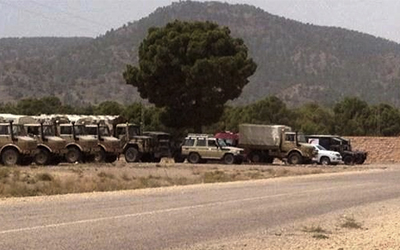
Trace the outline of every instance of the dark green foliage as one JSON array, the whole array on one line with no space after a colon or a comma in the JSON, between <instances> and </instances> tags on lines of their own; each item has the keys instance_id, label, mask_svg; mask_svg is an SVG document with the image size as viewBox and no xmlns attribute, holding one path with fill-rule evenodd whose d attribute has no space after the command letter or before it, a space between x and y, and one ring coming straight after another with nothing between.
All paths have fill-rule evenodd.
<instances>
[{"instance_id":1,"label":"dark green foliage","mask_svg":"<svg viewBox=\"0 0 400 250\"><path fill-rule=\"evenodd\" d=\"M331 134L334 130L333 131L334 125L334 116L332 111L319 105L315 103L308 103L297 109L293 112L296 114L295 126L296 130L302 131L306 134Z\"/></svg>"},{"instance_id":2,"label":"dark green foliage","mask_svg":"<svg viewBox=\"0 0 400 250\"><path fill-rule=\"evenodd\" d=\"M102 103L98 105L99 106L95 109L94 114L99 115L117 115L121 114L123 110L123 106L117 102L113 101L106 101Z\"/></svg>"},{"instance_id":3,"label":"dark green foliage","mask_svg":"<svg viewBox=\"0 0 400 250\"><path fill-rule=\"evenodd\" d=\"M202 125L209 125L217 121L223 112L225 103L229 100L236 98L241 94L242 89L248 82L247 78L255 72L256 64L248 56L247 48L241 39L235 39L230 36L230 30L226 27L219 27L216 23L206 22L187 22L175 21L162 28L150 28L147 37L140 45L139 52L139 67L128 65L123 75L126 83L137 87L141 97L147 99L158 107L165 108L165 112L161 117L165 124L171 127L190 127L200 132Z\"/></svg>"},{"instance_id":4,"label":"dark green foliage","mask_svg":"<svg viewBox=\"0 0 400 250\"><path fill-rule=\"evenodd\" d=\"M220 120L204 128L205 133L214 133L222 131L228 131L237 132L239 124L244 123L273 124L281 124L290 126L307 134L336 134L346 136L362 135L375 136L400 136L400 113L399 109L384 103L377 105L369 106L359 98L346 98L337 103L332 109L313 103L309 103L294 109L288 108L284 102L276 97L272 96L253 104L240 107L226 106ZM140 124L144 130L151 130L166 131L179 138L184 137L189 131L182 128L173 129L165 126L162 122L161 117L163 110L157 107L136 103L125 106L111 102L101 103L97 106L75 107L61 105L57 98L46 97L39 99L23 99L15 105L8 103L0 105L0 112L26 115L27 113L39 114L45 111L51 113L78 114L90 115L94 114L103 115L112 113L116 115L121 115L130 122ZM44 107L43 102L48 103L48 107ZM55 110L61 112L49 112ZM119 113L113 112L119 109ZM110 109L105 107L115 107Z\"/></svg>"},{"instance_id":5,"label":"dark green foliage","mask_svg":"<svg viewBox=\"0 0 400 250\"><path fill-rule=\"evenodd\" d=\"M334 111L335 127L335 133L342 135L366 135L369 129L367 124L368 118L370 114L370 108L366 102L356 97L346 97L340 102L335 105L333 111Z\"/></svg>"}]
</instances>

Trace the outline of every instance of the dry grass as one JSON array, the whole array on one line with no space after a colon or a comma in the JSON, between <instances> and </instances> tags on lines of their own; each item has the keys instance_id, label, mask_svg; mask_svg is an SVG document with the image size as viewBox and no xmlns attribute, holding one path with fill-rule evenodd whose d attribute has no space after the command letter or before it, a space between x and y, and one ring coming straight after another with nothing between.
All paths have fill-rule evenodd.
<instances>
[{"instance_id":1,"label":"dry grass","mask_svg":"<svg viewBox=\"0 0 400 250\"><path fill-rule=\"evenodd\" d=\"M30 167L0 167L0 197L49 195L86 192L113 191L117 190L136 189L206 183L227 182L236 181L273 178L288 176L313 174L345 171L344 167L326 168L321 168L317 166L290 166L290 167L279 165L230 165L200 164L196 165L190 164L161 163L157 164L143 163L130 164L120 161L115 163L98 165L92 164L82 164L78 165L66 164L58 166L48 167L38 167L34 165ZM357 168L350 168L346 171L355 170Z\"/></svg>"}]
</instances>

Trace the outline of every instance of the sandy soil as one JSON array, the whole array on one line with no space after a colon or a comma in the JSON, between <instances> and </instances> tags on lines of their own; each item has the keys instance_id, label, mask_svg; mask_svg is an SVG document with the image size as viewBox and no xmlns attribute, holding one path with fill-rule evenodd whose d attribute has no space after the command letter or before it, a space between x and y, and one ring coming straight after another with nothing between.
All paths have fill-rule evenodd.
<instances>
[{"instance_id":1,"label":"sandy soil","mask_svg":"<svg viewBox=\"0 0 400 250\"><path fill-rule=\"evenodd\" d=\"M372 249L376 250L385 249L400 249L400 223L398 220L400 213L399 209L400 204L400 200L390 200L392 201L372 204L368 206L356 207L348 209L306 220L296 221L290 224L277 228L255 232L237 238L229 239L224 239L217 242L209 242L197 245L190 249L216 250L229 249L233 250L246 249L262 250L267 249L316 249L320 250L327 249L345 250ZM347 228L342 225L347 221L352 221L358 226Z\"/></svg>"}]
</instances>

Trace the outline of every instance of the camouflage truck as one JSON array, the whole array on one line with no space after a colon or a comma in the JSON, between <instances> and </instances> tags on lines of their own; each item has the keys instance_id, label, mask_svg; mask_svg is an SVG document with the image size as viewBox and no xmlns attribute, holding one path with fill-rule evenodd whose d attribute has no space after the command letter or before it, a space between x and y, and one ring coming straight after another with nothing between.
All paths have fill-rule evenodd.
<instances>
[{"instance_id":1,"label":"camouflage truck","mask_svg":"<svg viewBox=\"0 0 400 250\"><path fill-rule=\"evenodd\" d=\"M141 131L139 126L134 124L125 123L123 124L117 124L114 126L113 133L114 137L120 139L121 143L122 152L124 155L126 162L151 161L154 157L154 153L155 151L153 138L152 136L142 135Z\"/></svg>"},{"instance_id":2,"label":"camouflage truck","mask_svg":"<svg viewBox=\"0 0 400 250\"><path fill-rule=\"evenodd\" d=\"M97 138L91 135L87 135L84 124L76 125L74 121L70 123L57 124L57 135L66 140L66 147L68 151L65 155L65 160L70 163L79 162L89 162L94 160L95 156L99 152L98 142Z\"/></svg>"},{"instance_id":3,"label":"camouflage truck","mask_svg":"<svg viewBox=\"0 0 400 250\"><path fill-rule=\"evenodd\" d=\"M28 135L29 136L37 140L38 145L37 146L38 150L34 157L34 161L37 165L41 165L58 164L68 151L66 148L66 142L63 138L56 136L56 128L54 124L48 124L31 122L23 125Z\"/></svg>"},{"instance_id":4,"label":"camouflage truck","mask_svg":"<svg viewBox=\"0 0 400 250\"><path fill-rule=\"evenodd\" d=\"M142 133L144 136L148 136L152 138L151 143L152 152L154 152L149 156L153 159L149 159L152 161L160 161L161 158L166 157L173 157L175 153L176 149L173 146L171 141L171 137L169 133L158 131L145 131Z\"/></svg>"},{"instance_id":5,"label":"camouflage truck","mask_svg":"<svg viewBox=\"0 0 400 250\"><path fill-rule=\"evenodd\" d=\"M290 127L282 125L269 125L247 124L239 124L239 136L238 147L244 148L248 159L253 162L261 162L272 163L275 158L286 161L290 164L295 164L310 163L317 153L313 145L307 143L303 134L297 132L293 132Z\"/></svg>"},{"instance_id":6,"label":"camouflage truck","mask_svg":"<svg viewBox=\"0 0 400 250\"><path fill-rule=\"evenodd\" d=\"M108 162L110 163L116 161L119 156L122 152L121 142L120 139L111 136L110 130L108 126L104 124L96 123L98 124L86 124L85 127L87 134L93 136L98 139L98 144L99 150L95 156L94 161L97 162Z\"/></svg>"},{"instance_id":7,"label":"camouflage truck","mask_svg":"<svg viewBox=\"0 0 400 250\"><path fill-rule=\"evenodd\" d=\"M0 149L1 161L3 165L10 166L21 164L23 165L30 164L33 158L37 151L37 144L36 140L28 136L27 135L22 125L16 124L15 125L13 120L9 120L7 123L5 119L0 118Z\"/></svg>"}]
</instances>

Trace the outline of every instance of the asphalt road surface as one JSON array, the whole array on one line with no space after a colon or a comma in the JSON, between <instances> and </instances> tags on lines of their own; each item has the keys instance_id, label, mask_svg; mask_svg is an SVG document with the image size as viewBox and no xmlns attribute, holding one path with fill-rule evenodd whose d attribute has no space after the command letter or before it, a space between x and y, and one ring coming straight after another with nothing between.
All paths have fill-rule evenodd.
<instances>
[{"instance_id":1,"label":"asphalt road surface","mask_svg":"<svg viewBox=\"0 0 400 250\"><path fill-rule=\"evenodd\" d=\"M65 195L61 196L6 199L0 201L0 249L155 249L184 248L198 243L234 237L257 230L277 227L295 220L308 218L338 210L383 201L400 197L400 169L392 169L362 172L292 177L255 181L187 186L119 192Z\"/></svg>"}]
</instances>

